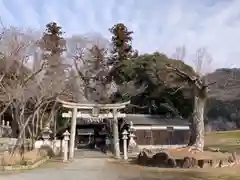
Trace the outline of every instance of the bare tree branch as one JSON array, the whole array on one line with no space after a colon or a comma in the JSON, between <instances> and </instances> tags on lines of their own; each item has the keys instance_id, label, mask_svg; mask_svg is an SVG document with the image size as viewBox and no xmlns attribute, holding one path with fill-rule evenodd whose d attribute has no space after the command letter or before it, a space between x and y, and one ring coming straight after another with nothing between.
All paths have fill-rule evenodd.
<instances>
[{"instance_id":1,"label":"bare tree branch","mask_svg":"<svg viewBox=\"0 0 240 180\"><path fill-rule=\"evenodd\" d=\"M169 92L169 94L173 95L180 91L181 90L187 87L188 83L184 83L184 84L180 86L173 92Z\"/></svg>"}]
</instances>

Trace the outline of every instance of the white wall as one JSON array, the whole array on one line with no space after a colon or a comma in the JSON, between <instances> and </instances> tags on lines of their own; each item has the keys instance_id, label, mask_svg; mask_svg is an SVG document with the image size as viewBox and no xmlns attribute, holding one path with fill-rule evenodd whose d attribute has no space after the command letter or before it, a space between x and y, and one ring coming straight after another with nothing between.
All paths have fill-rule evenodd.
<instances>
[{"instance_id":1,"label":"white wall","mask_svg":"<svg viewBox=\"0 0 240 180\"><path fill-rule=\"evenodd\" d=\"M188 126L164 126L156 125L150 126L152 125L146 126L135 125L134 128L137 130L165 130L169 128L167 127L173 128L175 130L188 130L191 128Z\"/></svg>"}]
</instances>

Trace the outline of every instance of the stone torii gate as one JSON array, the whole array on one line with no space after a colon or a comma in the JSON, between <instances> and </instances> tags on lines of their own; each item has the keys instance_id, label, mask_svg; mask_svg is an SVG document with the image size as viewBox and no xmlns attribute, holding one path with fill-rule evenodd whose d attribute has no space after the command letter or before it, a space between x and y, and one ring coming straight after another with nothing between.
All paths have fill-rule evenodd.
<instances>
[{"instance_id":1,"label":"stone torii gate","mask_svg":"<svg viewBox=\"0 0 240 180\"><path fill-rule=\"evenodd\" d=\"M69 102L58 99L58 103L59 101L61 103L63 107L68 108L72 110L71 117L71 123L70 138L69 159L73 159L74 157L75 142L76 130L77 118L89 117L96 118L100 117L102 118L106 117L107 118L111 118L113 121L112 125L113 125L112 129L113 129L114 152L114 154L116 158L120 158L119 136L118 123L118 118L123 116L123 114L117 111L126 107L126 105L130 104L130 101L125 102L121 103L109 104L105 104L77 103ZM100 111L101 109L106 110L111 110L112 112L105 114L101 113ZM82 114L81 111L85 111ZM87 109L87 114L86 112Z\"/></svg>"}]
</instances>

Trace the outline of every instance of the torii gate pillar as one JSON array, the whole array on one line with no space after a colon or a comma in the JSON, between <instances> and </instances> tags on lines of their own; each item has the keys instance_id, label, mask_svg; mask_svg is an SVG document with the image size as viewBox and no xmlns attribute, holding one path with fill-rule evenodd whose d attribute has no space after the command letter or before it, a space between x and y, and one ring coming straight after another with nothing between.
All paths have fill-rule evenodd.
<instances>
[{"instance_id":1,"label":"torii gate pillar","mask_svg":"<svg viewBox=\"0 0 240 180\"><path fill-rule=\"evenodd\" d=\"M77 113L77 108L73 108L72 111L71 127L70 134L70 142L69 155L69 159L73 159L74 157L75 142L76 130Z\"/></svg>"},{"instance_id":2,"label":"torii gate pillar","mask_svg":"<svg viewBox=\"0 0 240 180\"><path fill-rule=\"evenodd\" d=\"M115 158L120 159L120 152L119 139L119 135L118 124L117 113L117 109L113 109L113 128L112 126L113 130L113 134L114 148Z\"/></svg>"}]
</instances>

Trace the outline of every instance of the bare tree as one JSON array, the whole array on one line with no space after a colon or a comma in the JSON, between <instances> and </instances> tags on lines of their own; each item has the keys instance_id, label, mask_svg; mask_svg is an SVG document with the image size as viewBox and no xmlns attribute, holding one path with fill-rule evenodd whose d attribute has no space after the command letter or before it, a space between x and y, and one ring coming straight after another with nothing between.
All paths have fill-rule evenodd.
<instances>
[{"instance_id":1,"label":"bare tree","mask_svg":"<svg viewBox=\"0 0 240 180\"><path fill-rule=\"evenodd\" d=\"M109 84L106 79L106 77L108 74L109 68L107 64L107 50L106 48L107 44L100 44L101 40L96 40L96 43L92 40L90 41L86 38L78 38L78 41L72 42L69 46L69 56L73 61L73 62L78 78L73 78L73 80L79 87L80 92L77 92L83 96L76 98L80 101L101 102L105 101L108 95Z\"/></svg>"},{"instance_id":2,"label":"bare tree","mask_svg":"<svg viewBox=\"0 0 240 180\"><path fill-rule=\"evenodd\" d=\"M49 115L49 104L56 106L56 97L63 91L65 83L64 74L52 77L52 80L55 84L53 88L53 83L47 83L46 78L49 79L50 75L45 73L49 67L46 61L40 56L36 56L39 43L39 40L33 32L15 28L4 28L4 30L1 34L0 44L1 54L1 61L0 66L1 70L0 89L0 101L2 106L1 115L3 115L7 110L11 112L12 118L11 124L13 129L13 133L14 137L18 137L17 146L24 144L26 133L34 140L37 138L44 122L44 119L47 114L47 119L45 122L52 122L53 110ZM58 65L65 73L65 66L63 69L61 64L57 64L50 67L56 69ZM18 129L20 133L17 133Z\"/></svg>"},{"instance_id":3,"label":"bare tree","mask_svg":"<svg viewBox=\"0 0 240 180\"><path fill-rule=\"evenodd\" d=\"M3 36L0 43L0 47L2 55L1 68L1 72L4 72L4 77L1 82L1 98L0 100L4 107L1 112L1 114L5 113L6 109L10 111L12 115L12 120L11 124L13 129L13 134L15 137L18 136L18 144L23 144L24 142L26 132L26 128L31 120L35 110L32 106L33 100L35 95L34 93L38 88L35 76L43 70L46 64L42 64L39 68L34 71L28 66L32 63L33 48L36 44L36 37L31 34L31 31L25 31L20 29L12 28L4 29ZM20 132L16 133L18 129Z\"/></svg>"},{"instance_id":4,"label":"bare tree","mask_svg":"<svg viewBox=\"0 0 240 180\"><path fill-rule=\"evenodd\" d=\"M77 77L73 78L74 86L78 85L78 95L83 96L76 98L80 101L85 101L101 103L110 103L114 101L114 96L117 92L125 96L132 96L142 92L145 88L145 86L137 87L134 82L128 82L118 85L112 80L108 79L109 74L114 66L109 66L108 61L110 52L109 47L109 43L103 38L101 39L98 35L98 39L89 38L85 37L83 38L79 37L76 39L72 39L68 47L68 57L73 60L73 63Z\"/></svg>"},{"instance_id":5,"label":"bare tree","mask_svg":"<svg viewBox=\"0 0 240 180\"><path fill-rule=\"evenodd\" d=\"M210 87L215 85L216 81L209 80L206 75L209 71L209 69L212 59L210 55L205 48L199 48L196 53L196 57L193 62L195 67L194 66L195 71L191 73L185 69L181 67L175 66L170 64L166 65L166 69L168 70L168 74L171 75L173 74L180 78L180 82L184 82L182 86L179 86L178 90L182 88L190 88L192 92L194 99L194 109L192 117L191 130L191 136L189 144L191 150L203 151L204 145L204 117L205 105L208 97L219 96L215 94L210 91ZM226 83L222 90L223 92L226 85ZM227 81L233 77L229 77ZM184 51L185 53L185 48Z\"/></svg>"}]
</instances>

